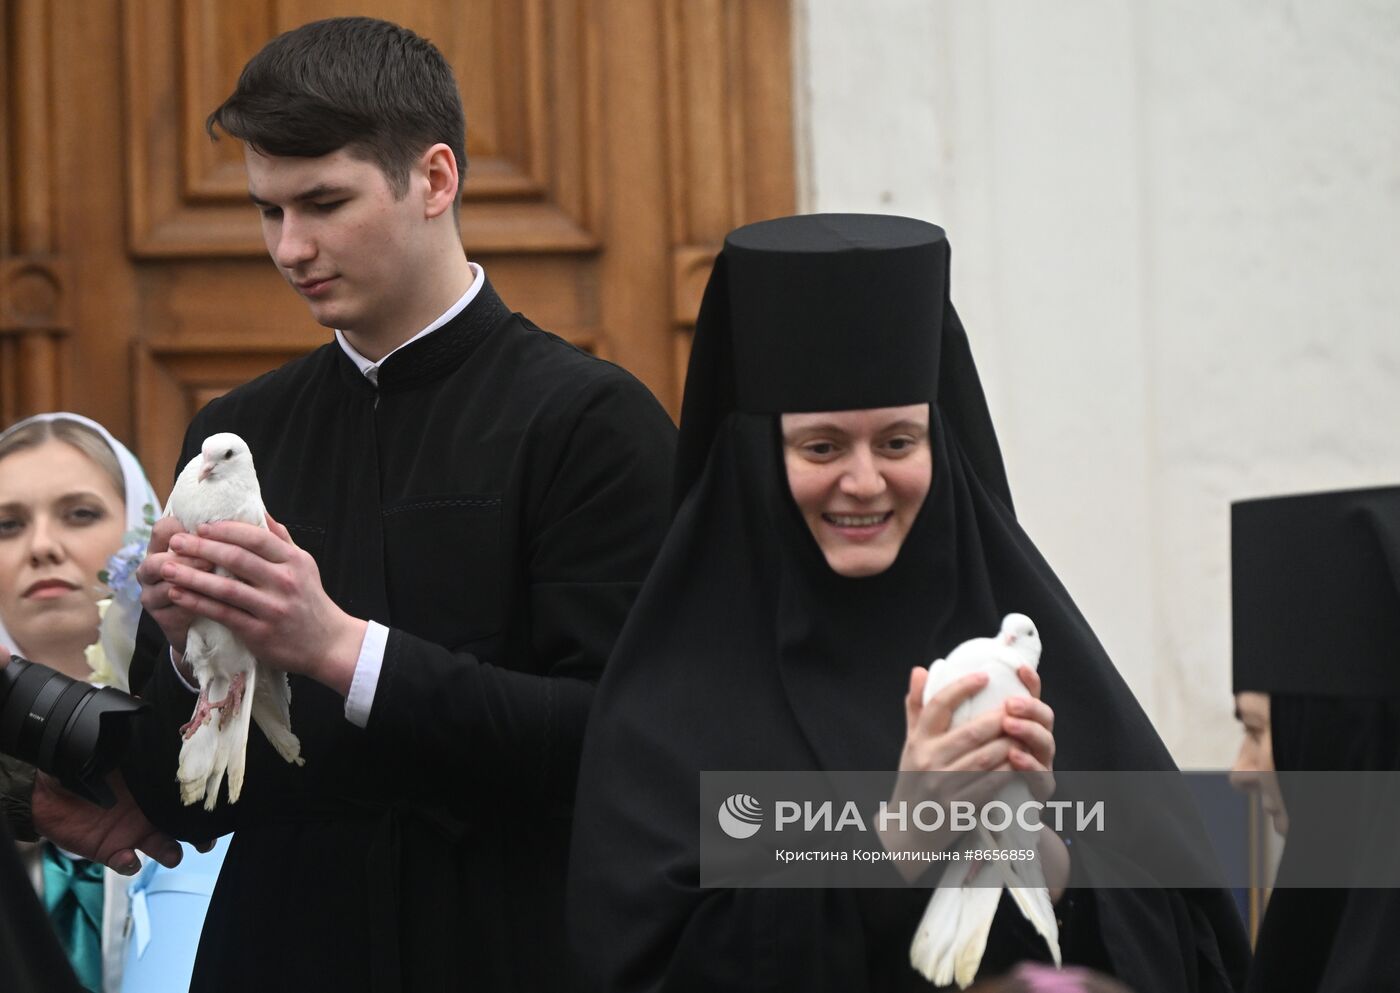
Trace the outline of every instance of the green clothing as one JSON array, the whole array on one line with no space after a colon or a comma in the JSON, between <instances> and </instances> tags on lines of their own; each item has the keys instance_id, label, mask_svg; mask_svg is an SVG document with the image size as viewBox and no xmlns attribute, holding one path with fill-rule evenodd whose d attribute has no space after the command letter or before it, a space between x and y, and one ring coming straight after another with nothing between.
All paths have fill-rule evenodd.
<instances>
[{"instance_id":1,"label":"green clothing","mask_svg":"<svg viewBox=\"0 0 1400 993\"><path fill-rule=\"evenodd\" d=\"M37 837L32 821L31 803L36 770L33 766L7 755L0 755L0 813L13 835L20 841L36 841Z\"/></svg>"}]
</instances>

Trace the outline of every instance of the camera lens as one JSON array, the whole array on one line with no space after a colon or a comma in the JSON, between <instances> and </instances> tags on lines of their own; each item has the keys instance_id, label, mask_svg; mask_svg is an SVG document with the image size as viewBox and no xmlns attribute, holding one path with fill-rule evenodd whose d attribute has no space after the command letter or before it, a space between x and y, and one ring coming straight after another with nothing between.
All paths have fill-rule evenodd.
<instances>
[{"instance_id":1,"label":"camera lens","mask_svg":"<svg viewBox=\"0 0 1400 993\"><path fill-rule=\"evenodd\" d=\"M58 778L67 789L106 807L116 802L105 782L105 777L118 763L131 735L131 721L148 705L115 689L97 687L14 655L0 673L0 752L19 758Z\"/></svg>"}]
</instances>

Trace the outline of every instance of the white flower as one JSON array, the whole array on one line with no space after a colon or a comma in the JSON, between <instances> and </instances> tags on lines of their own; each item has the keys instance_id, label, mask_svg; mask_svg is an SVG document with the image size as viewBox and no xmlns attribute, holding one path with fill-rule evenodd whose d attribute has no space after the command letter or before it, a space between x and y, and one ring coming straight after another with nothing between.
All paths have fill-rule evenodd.
<instances>
[{"instance_id":1,"label":"white flower","mask_svg":"<svg viewBox=\"0 0 1400 993\"><path fill-rule=\"evenodd\" d=\"M114 687L125 692L129 691L128 667L135 646L136 618L130 616L129 612L122 609L111 610L112 597L98 601L99 618L98 639L85 649L85 657L92 674L89 681L95 684Z\"/></svg>"}]
</instances>

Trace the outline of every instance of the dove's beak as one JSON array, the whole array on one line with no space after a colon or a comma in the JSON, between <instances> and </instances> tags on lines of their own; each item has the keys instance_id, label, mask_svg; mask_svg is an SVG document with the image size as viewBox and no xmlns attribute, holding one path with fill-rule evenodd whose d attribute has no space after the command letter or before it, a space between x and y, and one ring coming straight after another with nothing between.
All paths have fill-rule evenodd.
<instances>
[{"instance_id":1,"label":"dove's beak","mask_svg":"<svg viewBox=\"0 0 1400 993\"><path fill-rule=\"evenodd\" d=\"M198 481L202 482L208 479L212 473L215 464L206 460L202 465L198 474Z\"/></svg>"}]
</instances>

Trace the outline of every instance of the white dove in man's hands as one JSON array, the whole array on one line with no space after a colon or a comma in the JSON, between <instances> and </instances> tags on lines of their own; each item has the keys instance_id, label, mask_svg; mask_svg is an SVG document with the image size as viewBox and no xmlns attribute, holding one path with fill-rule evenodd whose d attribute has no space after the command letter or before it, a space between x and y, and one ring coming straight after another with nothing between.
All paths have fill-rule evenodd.
<instances>
[{"instance_id":1,"label":"white dove in man's hands","mask_svg":"<svg viewBox=\"0 0 1400 993\"><path fill-rule=\"evenodd\" d=\"M190 624L184 659L191 666L201 690L192 718L181 730L183 737L178 774L183 804L189 805L203 799L206 811L214 809L221 782L227 772L229 803L238 801L243 783L250 719L255 721L283 759L301 766L300 743L290 727L290 688L285 674L260 664L228 628L208 618L198 617ZM252 456L247 444L237 434L221 433L206 438L200 455L192 459L180 473L165 512L192 533L202 524L220 521L240 521L266 528L266 518Z\"/></svg>"},{"instance_id":2,"label":"white dove in man's hands","mask_svg":"<svg viewBox=\"0 0 1400 993\"><path fill-rule=\"evenodd\" d=\"M1061 962L1054 908L1039 860L978 862L964 859L950 863L921 920L910 949L911 965L935 985L943 986L955 981L965 989L976 976L1003 888L1008 889L1020 910L1045 940L1057 965ZM1031 618L1015 612L1004 617L997 637L969 639L930 666L924 689L925 704L943 688L969 674L987 673L988 683L954 710L949 730L992 710L1002 708L1009 697L1025 695L1025 687L1018 674L1022 665L1037 670L1042 644ZM958 844L962 850L1037 850L1035 838L1014 820L1005 830L993 832L979 825ZM1027 783L1017 778L999 791L996 798L1008 804L1013 811L1033 799ZM973 869L995 873L1003 885L965 886Z\"/></svg>"}]
</instances>

